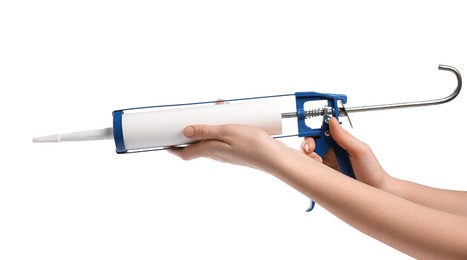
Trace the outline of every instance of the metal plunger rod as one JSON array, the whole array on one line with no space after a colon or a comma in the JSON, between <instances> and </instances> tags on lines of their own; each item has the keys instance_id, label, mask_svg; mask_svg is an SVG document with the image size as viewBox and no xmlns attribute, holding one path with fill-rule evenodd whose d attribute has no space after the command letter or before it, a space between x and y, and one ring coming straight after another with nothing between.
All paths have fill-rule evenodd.
<instances>
[{"instance_id":1,"label":"metal plunger rod","mask_svg":"<svg viewBox=\"0 0 467 260\"><path fill-rule=\"evenodd\" d=\"M451 66L445 65L439 65L438 69L452 72L456 76L458 84L455 90L449 95L443 98L430 100L410 102L394 103L390 104L376 105L365 106L355 107L346 107L345 110L343 108L339 108L339 116L345 116L349 113L382 110L396 109L400 108L417 107L432 105L436 105L446 103L452 100L460 93L462 85L462 79L459 71L455 68ZM318 116L322 116L327 113L326 109L315 109L306 112L307 116L312 117ZM282 118L288 118L297 117L297 112L289 112L287 113L282 113Z\"/></svg>"}]
</instances>

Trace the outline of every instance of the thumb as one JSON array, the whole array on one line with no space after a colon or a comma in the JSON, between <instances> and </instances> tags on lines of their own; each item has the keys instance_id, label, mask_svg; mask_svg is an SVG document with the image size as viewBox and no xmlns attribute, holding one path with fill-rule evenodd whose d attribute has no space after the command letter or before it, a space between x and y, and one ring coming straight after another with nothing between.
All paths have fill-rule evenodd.
<instances>
[{"instance_id":1,"label":"thumb","mask_svg":"<svg viewBox=\"0 0 467 260\"><path fill-rule=\"evenodd\" d=\"M222 135L220 133L221 131L219 126L209 125L192 125L184 128L183 133L185 137L196 140L197 140L219 139Z\"/></svg>"},{"instance_id":2,"label":"thumb","mask_svg":"<svg viewBox=\"0 0 467 260\"><path fill-rule=\"evenodd\" d=\"M332 138L343 148L348 151L350 155L356 155L366 151L366 144L356 138L347 131L341 126L336 118L331 118L330 125L330 130Z\"/></svg>"}]
</instances>

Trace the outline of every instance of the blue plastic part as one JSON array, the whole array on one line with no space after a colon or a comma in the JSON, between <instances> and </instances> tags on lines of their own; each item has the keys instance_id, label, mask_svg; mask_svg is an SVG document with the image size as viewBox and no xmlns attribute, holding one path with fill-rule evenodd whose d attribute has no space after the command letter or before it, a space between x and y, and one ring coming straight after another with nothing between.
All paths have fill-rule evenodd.
<instances>
[{"instance_id":1,"label":"blue plastic part","mask_svg":"<svg viewBox=\"0 0 467 260\"><path fill-rule=\"evenodd\" d=\"M296 109L298 120L298 129L300 137L321 137L321 128L314 129L307 126L305 122L306 116L304 105L307 102L312 101L327 100L327 106L333 108L332 115L338 119L339 118L338 105L339 99L344 105L347 101L347 96L342 94L333 94L313 92L295 92L296 102Z\"/></svg>"},{"instance_id":2,"label":"blue plastic part","mask_svg":"<svg viewBox=\"0 0 467 260\"><path fill-rule=\"evenodd\" d=\"M121 110L117 110L113 112L113 127L114 139L116 148L116 152L119 154L126 153L127 149L125 148L123 136L122 119L123 111Z\"/></svg>"},{"instance_id":3,"label":"blue plastic part","mask_svg":"<svg viewBox=\"0 0 467 260\"><path fill-rule=\"evenodd\" d=\"M295 94L296 98L296 105L298 129L300 137L314 137L316 144L315 152L322 157L327 153L329 149L333 149L339 164L342 173L354 179L355 177L350 161L348 153L333 140L330 134L329 125L330 116L335 117L340 123L339 116L339 109L338 104L339 100L344 105L347 101L347 96L342 94L332 94L312 92L298 92ZM325 115L323 118L323 122L320 128L312 128L307 125L305 121L306 119L306 112L304 106L305 103L311 101L318 101L321 100L327 100L327 105L331 110L331 115ZM312 199L310 205L306 211L309 212L314 208L315 203Z\"/></svg>"}]
</instances>

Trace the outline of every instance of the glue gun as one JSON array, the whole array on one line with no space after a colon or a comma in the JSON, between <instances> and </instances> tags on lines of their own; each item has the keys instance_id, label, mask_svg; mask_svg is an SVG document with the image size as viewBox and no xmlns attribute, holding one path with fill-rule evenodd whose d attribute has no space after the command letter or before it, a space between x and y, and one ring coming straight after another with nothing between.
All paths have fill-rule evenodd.
<instances>
[{"instance_id":1,"label":"glue gun","mask_svg":"<svg viewBox=\"0 0 467 260\"><path fill-rule=\"evenodd\" d=\"M213 106L217 101L212 101L120 109L113 111L113 127L101 129L45 136L33 138L33 142L60 142L65 141L114 140L117 154L122 154L169 149L171 147L188 145L191 141L183 135L183 130L186 126L194 124L243 124L255 126L263 129L275 138L280 138L293 136L314 138L316 142L316 153L323 157L329 149L333 149L342 173L355 179L348 153L333 140L329 130L329 119L334 116L341 124L340 117L348 117L350 113L413 107L441 104L453 100L460 92L462 85L461 75L456 68L445 65L439 65L438 69L451 72L456 76L458 84L456 88L450 95L443 98L431 100L345 108L347 96L343 94L335 94L312 92L297 92L293 94L288 94L223 100L230 105ZM282 120L296 119L296 127L290 135L283 132ZM293 112L281 112L281 104L279 100L285 98L294 99ZM310 118L320 118L319 124L315 126L310 124ZM325 104L321 107L308 109L308 105L318 103ZM311 200L311 204L307 211L311 211L315 204Z\"/></svg>"}]
</instances>

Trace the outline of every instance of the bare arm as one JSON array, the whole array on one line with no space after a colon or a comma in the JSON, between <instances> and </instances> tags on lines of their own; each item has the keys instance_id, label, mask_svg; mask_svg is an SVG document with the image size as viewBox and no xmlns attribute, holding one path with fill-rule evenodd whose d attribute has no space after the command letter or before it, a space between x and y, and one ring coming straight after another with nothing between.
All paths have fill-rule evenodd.
<instances>
[{"instance_id":1,"label":"bare arm","mask_svg":"<svg viewBox=\"0 0 467 260\"><path fill-rule=\"evenodd\" d=\"M416 203L447 212L467 217L467 192L463 191L440 189L427 186L405 180L389 177L386 181L387 183L384 188L386 191Z\"/></svg>"},{"instance_id":2,"label":"bare arm","mask_svg":"<svg viewBox=\"0 0 467 260\"><path fill-rule=\"evenodd\" d=\"M405 253L418 258L467 259L467 218L418 204L393 194L347 177L327 166L320 163L272 138L260 129L237 125L211 126L199 125L185 129L185 135L201 142L172 152L184 159L192 159L200 157L207 157L220 161L235 164L248 166L268 172L314 200L341 219L359 230ZM380 165L374 164L375 170L380 170ZM358 167L353 168L358 171Z\"/></svg>"},{"instance_id":3,"label":"bare arm","mask_svg":"<svg viewBox=\"0 0 467 260\"><path fill-rule=\"evenodd\" d=\"M288 163L283 163L273 174L288 184L311 198L332 213L358 230L399 250L418 259L461 259L467 257L467 218L420 205L354 180L349 178L313 161L300 158L291 159L291 156L283 155L289 159Z\"/></svg>"}]
</instances>

